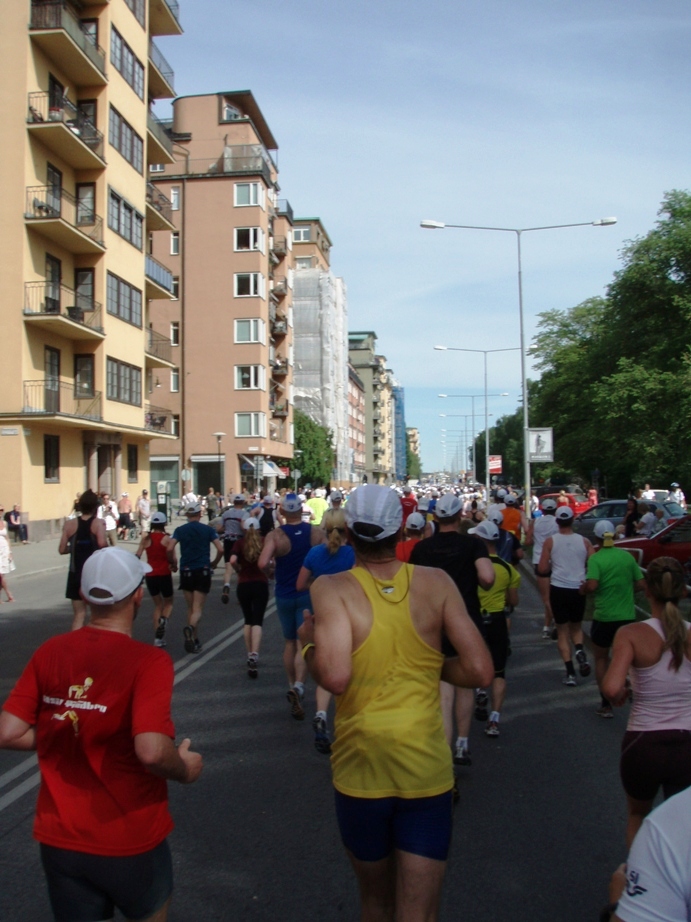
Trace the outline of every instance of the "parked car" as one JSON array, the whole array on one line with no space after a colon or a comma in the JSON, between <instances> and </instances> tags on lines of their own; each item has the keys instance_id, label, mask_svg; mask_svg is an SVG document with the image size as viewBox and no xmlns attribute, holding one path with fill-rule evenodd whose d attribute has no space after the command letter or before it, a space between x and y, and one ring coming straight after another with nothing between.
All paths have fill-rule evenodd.
<instances>
[{"instance_id":1,"label":"parked car","mask_svg":"<svg viewBox=\"0 0 691 922\"><path fill-rule=\"evenodd\" d=\"M668 527L649 538L639 536L619 541L615 545L634 554L640 566L645 568L654 559L661 556L668 556L677 559L691 577L691 515L686 515L682 518L673 521Z\"/></svg>"},{"instance_id":2,"label":"parked car","mask_svg":"<svg viewBox=\"0 0 691 922\"><path fill-rule=\"evenodd\" d=\"M585 537L590 538L593 534L595 525L598 520L605 519L610 520L615 527L624 522L627 503L627 499L612 499L600 503L577 515L574 521L574 530ZM654 512L660 507L664 510L666 523L670 524L678 519L683 518L685 513L682 507L675 502L671 501L660 502L656 501L645 501L649 508Z\"/></svg>"},{"instance_id":3,"label":"parked car","mask_svg":"<svg viewBox=\"0 0 691 922\"><path fill-rule=\"evenodd\" d=\"M592 508L591 504L587 497L582 493L576 492L566 492L566 496L573 511L575 516ZM552 499L556 502L558 507L559 503L560 493L545 493L540 498L540 503L546 499Z\"/></svg>"}]
</instances>

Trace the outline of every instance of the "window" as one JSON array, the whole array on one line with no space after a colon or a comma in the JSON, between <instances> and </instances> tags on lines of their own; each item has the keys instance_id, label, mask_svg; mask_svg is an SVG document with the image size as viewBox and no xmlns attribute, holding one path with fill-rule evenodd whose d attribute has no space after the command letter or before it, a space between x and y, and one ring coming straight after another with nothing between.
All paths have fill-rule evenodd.
<instances>
[{"instance_id":1,"label":"window","mask_svg":"<svg viewBox=\"0 0 691 922\"><path fill-rule=\"evenodd\" d=\"M76 295L76 307L82 310L94 311L94 268L86 268L84 269L75 269L74 276L74 287Z\"/></svg>"},{"instance_id":2,"label":"window","mask_svg":"<svg viewBox=\"0 0 691 922\"><path fill-rule=\"evenodd\" d=\"M59 466L60 440L59 436L49 435L44 435L44 480L47 482L59 482Z\"/></svg>"},{"instance_id":3,"label":"window","mask_svg":"<svg viewBox=\"0 0 691 922\"><path fill-rule=\"evenodd\" d=\"M179 232L171 232L170 247L170 255L180 255L180 236Z\"/></svg>"},{"instance_id":4,"label":"window","mask_svg":"<svg viewBox=\"0 0 691 922\"><path fill-rule=\"evenodd\" d=\"M94 396L94 354L80 355L78 354L74 356L74 393L75 399Z\"/></svg>"},{"instance_id":5,"label":"window","mask_svg":"<svg viewBox=\"0 0 691 922\"><path fill-rule=\"evenodd\" d=\"M170 390L172 393L179 392L179 368L171 369Z\"/></svg>"},{"instance_id":6,"label":"window","mask_svg":"<svg viewBox=\"0 0 691 922\"><path fill-rule=\"evenodd\" d=\"M295 267L297 271L306 270L312 267L312 257L297 257L295 260Z\"/></svg>"},{"instance_id":7,"label":"window","mask_svg":"<svg viewBox=\"0 0 691 922\"><path fill-rule=\"evenodd\" d=\"M236 273L234 277L235 283L235 289L234 293L236 297L265 297L265 281L262 273Z\"/></svg>"},{"instance_id":8,"label":"window","mask_svg":"<svg viewBox=\"0 0 691 922\"><path fill-rule=\"evenodd\" d=\"M111 63L140 98L144 99L144 67L127 43L122 37L115 27L111 27Z\"/></svg>"},{"instance_id":9,"label":"window","mask_svg":"<svg viewBox=\"0 0 691 922\"><path fill-rule=\"evenodd\" d=\"M266 386L266 370L264 366L260 365L243 365L235 367L236 376L235 389L259 389L264 390Z\"/></svg>"},{"instance_id":10,"label":"window","mask_svg":"<svg viewBox=\"0 0 691 922\"><path fill-rule=\"evenodd\" d=\"M179 277L174 277L172 287L172 294L173 300L179 300Z\"/></svg>"},{"instance_id":11,"label":"window","mask_svg":"<svg viewBox=\"0 0 691 922\"><path fill-rule=\"evenodd\" d=\"M110 143L138 172L143 173L143 140L112 105L109 112L109 137Z\"/></svg>"},{"instance_id":12,"label":"window","mask_svg":"<svg viewBox=\"0 0 691 922\"><path fill-rule=\"evenodd\" d=\"M140 368L107 357L107 399L114 400L134 405L141 406L141 379L142 373Z\"/></svg>"},{"instance_id":13,"label":"window","mask_svg":"<svg viewBox=\"0 0 691 922\"><path fill-rule=\"evenodd\" d=\"M149 164L149 171L153 173L163 173L165 170L165 164Z\"/></svg>"},{"instance_id":14,"label":"window","mask_svg":"<svg viewBox=\"0 0 691 922\"><path fill-rule=\"evenodd\" d=\"M235 201L235 206L257 206L264 207L264 188L261 183L254 182L248 183L236 183L234 187Z\"/></svg>"},{"instance_id":15,"label":"window","mask_svg":"<svg viewBox=\"0 0 691 922\"><path fill-rule=\"evenodd\" d=\"M180 323L176 321L170 323L170 338L172 346L180 346Z\"/></svg>"},{"instance_id":16,"label":"window","mask_svg":"<svg viewBox=\"0 0 691 922\"><path fill-rule=\"evenodd\" d=\"M108 226L138 249L142 250L144 218L135 208L110 188L109 193Z\"/></svg>"},{"instance_id":17,"label":"window","mask_svg":"<svg viewBox=\"0 0 691 922\"><path fill-rule=\"evenodd\" d=\"M236 120L242 118L242 114L238 108L228 102L224 102L222 112L222 121L226 122Z\"/></svg>"},{"instance_id":18,"label":"window","mask_svg":"<svg viewBox=\"0 0 691 922\"><path fill-rule=\"evenodd\" d=\"M266 414L262 413L254 412L252 413L235 413L235 433L237 437L249 436L250 437L266 437Z\"/></svg>"},{"instance_id":19,"label":"window","mask_svg":"<svg viewBox=\"0 0 691 922\"><path fill-rule=\"evenodd\" d=\"M180 186L176 186L170 188L170 195L171 207L173 211L179 210L180 206Z\"/></svg>"},{"instance_id":20,"label":"window","mask_svg":"<svg viewBox=\"0 0 691 922\"><path fill-rule=\"evenodd\" d=\"M304 227L295 227L293 230L293 242L297 243L302 242L310 242L310 237L311 229L308 225Z\"/></svg>"},{"instance_id":21,"label":"window","mask_svg":"<svg viewBox=\"0 0 691 922\"><path fill-rule=\"evenodd\" d=\"M257 343L266 344L266 334L265 321L259 318L254 319L235 320L235 343Z\"/></svg>"},{"instance_id":22,"label":"window","mask_svg":"<svg viewBox=\"0 0 691 922\"><path fill-rule=\"evenodd\" d=\"M177 437L181 436L180 435L180 414L173 414L171 422L171 434Z\"/></svg>"},{"instance_id":23,"label":"window","mask_svg":"<svg viewBox=\"0 0 691 922\"><path fill-rule=\"evenodd\" d=\"M256 251L265 252L264 243L264 231L259 227L250 227L246 228L235 228L235 251Z\"/></svg>"},{"instance_id":24,"label":"window","mask_svg":"<svg viewBox=\"0 0 691 922\"><path fill-rule=\"evenodd\" d=\"M107 312L129 323L141 327L142 323L142 292L108 271L107 276Z\"/></svg>"},{"instance_id":25,"label":"window","mask_svg":"<svg viewBox=\"0 0 691 922\"><path fill-rule=\"evenodd\" d=\"M138 480L138 445L128 444L127 447L127 475L129 483L136 483Z\"/></svg>"},{"instance_id":26,"label":"window","mask_svg":"<svg viewBox=\"0 0 691 922\"><path fill-rule=\"evenodd\" d=\"M142 27L145 27L145 0L125 0L126 4Z\"/></svg>"}]
</instances>

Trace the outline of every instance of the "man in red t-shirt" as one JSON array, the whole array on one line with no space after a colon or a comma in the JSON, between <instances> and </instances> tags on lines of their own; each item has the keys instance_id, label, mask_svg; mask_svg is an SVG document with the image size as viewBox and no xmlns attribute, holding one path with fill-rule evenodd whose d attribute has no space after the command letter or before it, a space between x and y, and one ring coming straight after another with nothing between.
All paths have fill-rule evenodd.
<instances>
[{"instance_id":1,"label":"man in red t-shirt","mask_svg":"<svg viewBox=\"0 0 691 922\"><path fill-rule=\"evenodd\" d=\"M417 510L418 501L410 486L406 485L403 489L403 494L400 501L403 509L403 515L402 526L405 527L408 516Z\"/></svg>"},{"instance_id":2,"label":"man in red t-shirt","mask_svg":"<svg viewBox=\"0 0 691 922\"><path fill-rule=\"evenodd\" d=\"M92 607L92 623L75 632L54 637L37 649L4 705L0 718L0 748L37 751L41 777L33 834L38 841L55 919L110 920L116 907L128 918L166 922L172 888L172 864L167 838L173 826L168 809L166 779L191 784L202 771L202 756L191 751L189 738L176 748L170 712L173 680L173 664L166 652L131 639L131 628L143 596L142 581L151 568L129 552L111 547L97 551L83 564L81 595Z\"/></svg>"},{"instance_id":3,"label":"man in red t-shirt","mask_svg":"<svg viewBox=\"0 0 691 922\"><path fill-rule=\"evenodd\" d=\"M408 563L413 549L418 542L423 539L426 524L426 520L422 514L418 512L412 512L407 520L405 530L405 539L397 543L396 548L396 558L403 562Z\"/></svg>"}]
</instances>

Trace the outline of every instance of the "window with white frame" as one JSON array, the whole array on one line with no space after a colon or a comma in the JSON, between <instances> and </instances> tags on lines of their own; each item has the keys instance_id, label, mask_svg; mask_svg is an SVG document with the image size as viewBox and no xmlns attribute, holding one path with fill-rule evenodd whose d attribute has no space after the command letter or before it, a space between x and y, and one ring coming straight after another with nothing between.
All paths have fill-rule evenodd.
<instances>
[{"instance_id":1,"label":"window with white frame","mask_svg":"<svg viewBox=\"0 0 691 922\"><path fill-rule=\"evenodd\" d=\"M264 320L260 318L235 319L235 344L250 343L255 343L266 344L266 325Z\"/></svg>"},{"instance_id":2,"label":"window with white frame","mask_svg":"<svg viewBox=\"0 0 691 922\"><path fill-rule=\"evenodd\" d=\"M180 236L179 232L171 232L170 245L170 255L180 255Z\"/></svg>"},{"instance_id":3,"label":"window with white frame","mask_svg":"<svg viewBox=\"0 0 691 922\"><path fill-rule=\"evenodd\" d=\"M180 414L173 414L171 422L171 435L178 437L180 436Z\"/></svg>"},{"instance_id":4,"label":"window with white frame","mask_svg":"<svg viewBox=\"0 0 691 922\"><path fill-rule=\"evenodd\" d=\"M266 437L266 414L258 412L251 412L249 413L235 413L235 433L236 437Z\"/></svg>"},{"instance_id":5,"label":"window with white frame","mask_svg":"<svg viewBox=\"0 0 691 922\"><path fill-rule=\"evenodd\" d=\"M243 118L241 111L237 107L224 100L222 112L222 120L224 122L237 120Z\"/></svg>"},{"instance_id":6,"label":"window with white frame","mask_svg":"<svg viewBox=\"0 0 691 922\"><path fill-rule=\"evenodd\" d=\"M180 346L180 322L176 321L172 321L170 324L170 338L172 346Z\"/></svg>"},{"instance_id":7,"label":"window with white frame","mask_svg":"<svg viewBox=\"0 0 691 922\"><path fill-rule=\"evenodd\" d=\"M264 239L264 231L259 227L239 227L235 229L235 251L254 251L265 252Z\"/></svg>"},{"instance_id":8,"label":"window with white frame","mask_svg":"<svg viewBox=\"0 0 691 922\"><path fill-rule=\"evenodd\" d=\"M308 226L304 226L302 227L295 227L293 230L293 240L295 243L304 242L310 242L311 228Z\"/></svg>"},{"instance_id":9,"label":"window with white frame","mask_svg":"<svg viewBox=\"0 0 691 922\"><path fill-rule=\"evenodd\" d=\"M161 173L165 171L165 164L149 164L149 171L153 173Z\"/></svg>"},{"instance_id":10,"label":"window with white frame","mask_svg":"<svg viewBox=\"0 0 691 922\"><path fill-rule=\"evenodd\" d=\"M312 268L312 257L299 257L295 259L295 267L297 271L306 270Z\"/></svg>"},{"instance_id":11,"label":"window with white frame","mask_svg":"<svg viewBox=\"0 0 691 922\"><path fill-rule=\"evenodd\" d=\"M179 210L180 206L180 186L175 186L170 188L170 195L171 209L175 211Z\"/></svg>"},{"instance_id":12,"label":"window with white frame","mask_svg":"<svg viewBox=\"0 0 691 922\"><path fill-rule=\"evenodd\" d=\"M266 368L262 365L239 365L235 367L235 385L236 389L255 389L266 390Z\"/></svg>"},{"instance_id":13,"label":"window with white frame","mask_svg":"<svg viewBox=\"0 0 691 922\"><path fill-rule=\"evenodd\" d=\"M170 391L174 393L179 391L179 376L180 378L179 368L171 368L170 387Z\"/></svg>"},{"instance_id":14,"label":"window with white frame","mask_svg":"<svg viewBox=\"0 0 691 922\"><path fill-rule=\"evenodd\" d=\"M264 276L260 273L253 272L251 273L236 273L234 277L234 293L236 297L265 297L265 281Z\"/></svg>"},{"instance_id":15,"label":"window with white frame","mask_svg":"<svg viewBox=\"0 0 691 922\"><path fill-rule=\"evenodd\" d=\"M257 206L264 207L264 188L262 184L258 182L249 182L245 183L235 183L234 190L234 202L235 206Z\"/></svg>"},{"instance_id":16,"label":"window with white frame","mask_svg":"<svg viewBox=\"0 0 691 922\"><path fill-rule=\"evenodd\" d=\"M179 277L173 277L172 290L172 300L179 300L179 284L180 280Z\"/></svg>"}]
</instances>

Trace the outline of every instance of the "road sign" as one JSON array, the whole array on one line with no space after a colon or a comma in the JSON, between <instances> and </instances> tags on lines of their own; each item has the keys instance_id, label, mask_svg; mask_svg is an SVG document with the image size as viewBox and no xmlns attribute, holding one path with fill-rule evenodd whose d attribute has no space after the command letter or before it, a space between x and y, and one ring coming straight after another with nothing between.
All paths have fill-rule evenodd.
<instances>
[{"instance_id":1,"label":"road sign","mask_svg":"<svg viewBox=\"0 0 691 922\"><path fill-rule=\"evenodd\" d=\"M181 475L181 479L184 481L190 481L192 478L192 471L190 471L190 470L186 468L182 470Z\"/></svg>"},{"instance_id":2,"label":"road sign","mask_svg":"<svg viewBox=\"0 0 691 922\"><path fill-rule=\"evenodd\" d=\"M553 462L553 432L552 428L528 429L529 441L529 460L531 463L538 462Z\"/></svg>"},{"instance_id":3,"label":"road sign","mask_svg":"<svg viewBox=\"0 0 691 922\"><path fill-rule=\"evenodd\" d=\"M502 474L502 455L489 455L489 471L490 475L495 474Z\"/></svg>"},{"instance_id":4,"label":"road sign","mask_svg":"<svg viewBox=\"0 0 691 922\"><path fill-rule=\"evenodd\" d=\"M297 480L298 479L302 476L302 472L300 470L296 469L291 472L291 476L295 479Z\"/></svg>"}]
</instances>

